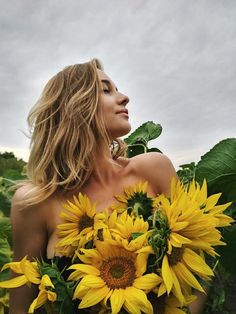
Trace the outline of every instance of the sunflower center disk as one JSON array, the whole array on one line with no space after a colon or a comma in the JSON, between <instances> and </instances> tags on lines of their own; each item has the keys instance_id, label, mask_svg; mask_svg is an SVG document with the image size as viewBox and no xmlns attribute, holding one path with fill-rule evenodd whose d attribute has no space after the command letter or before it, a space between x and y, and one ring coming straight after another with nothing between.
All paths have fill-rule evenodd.
<instances>
[{"instance_id":1,"label":"sunflower center disk","mask_svg":"<svg viewBox=\"0 0 236 314\"><path fill-rule=\"evenodd\" d=\"M181 248L173 247L172 250L170 257L169 255L168 258L169 264L172 266L177 264L177 263L181 261L184 250L181 246Z\"/></svg>"},{"instance_id":2,"label":"sunflower center disk","mask_svg":"<svg viewBox=\"0 0 236 314\"><path fill-rule=\"evenodd\" d=\"M86 228L89 227L93 226L94 224L94 219L86 215L84 215L80 217L79 224L79 231L81 231Z\"/></svg>"},{"instance_id":3,"label":"sunflower center disk","mask_svg":"<svg viewBox=\"0 0 236 314\"><path fill-rule=\"evenodd\" d=\"M100 274L102 278L110 289L127 288L125 287L131 286L135 278L135 271L136 271L134 263L131 259L123 257L113 257L115 258L111 258L108 260L103 262L100 269Z\"/></svg>"}]
</instances>

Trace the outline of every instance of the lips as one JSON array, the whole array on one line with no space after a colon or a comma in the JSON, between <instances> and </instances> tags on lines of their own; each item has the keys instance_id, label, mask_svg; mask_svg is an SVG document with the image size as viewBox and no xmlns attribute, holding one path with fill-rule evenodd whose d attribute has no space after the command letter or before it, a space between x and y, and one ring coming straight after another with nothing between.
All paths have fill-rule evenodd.
<instances>
[{"instance_id":1,"label":"lips","mask_svg":"<svg viewBox=\"0 0 236 314\"><path fill-rule=\"evenodd\" d=\"M118 113L126 113L128 116L128 110L127 109L123 109L117 112Z\"/></svg>"}]
</instances>

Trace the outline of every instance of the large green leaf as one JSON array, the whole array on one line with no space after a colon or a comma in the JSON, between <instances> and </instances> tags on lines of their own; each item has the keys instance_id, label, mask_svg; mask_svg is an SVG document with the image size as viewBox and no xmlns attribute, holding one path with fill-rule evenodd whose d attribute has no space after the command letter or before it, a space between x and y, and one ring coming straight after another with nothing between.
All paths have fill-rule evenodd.
<instances>
[{"instance_id":1,"label":"large green leaf","mask_svg":"<svg viewBox=\"0 0 236 314\"><path fill-rule=\"evenodd\" d=\"M149 122L146 122L139 127L131 134L126 138L123 140L129 145L137 144L141 143L145 145L151 140L155 139L160 136L161 132L162 132L162 128L160 124L155 124L155 123L151 121L147 121Z\"/></svg>"},{"instance_id":2,"label":"large green leaf","mask_svg":"<svg viewBox=\"0 0 236 314\"><path fill-rule=\"evenodd\" d=\"M202 156L200 161L197 165L196 172L196 178L198 182L202 182L205 176L208 184L209 193L212 194L218 192L222 192L228 200L232 201L236 200L236 138L232 138L223 140L217 144L208 152L203 156Z\"/></svg>"}]
</instances>

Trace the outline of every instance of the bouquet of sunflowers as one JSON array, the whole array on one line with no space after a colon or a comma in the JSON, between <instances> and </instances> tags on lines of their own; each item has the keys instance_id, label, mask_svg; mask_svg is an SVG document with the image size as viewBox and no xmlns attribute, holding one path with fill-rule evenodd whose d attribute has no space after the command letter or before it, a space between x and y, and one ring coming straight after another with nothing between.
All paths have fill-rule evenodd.
<instances>
[{"instance_id":1,"label":"bouquet of sunflowers","mask_svg":"<svg viewBox=\"0 0 236 314\"><path fill-rule=\"evenodd\" d=\"M32 262L25 257L19 262L13 262L4 265L3 270L9 268L19 276L0 283L0 287L7 288L12 288L24 285L38 285L39 292L37 297L30 306L28 312L33 313L38 308L44 308L47 313L90 313L109 314L124 313L139 314L143 313L174 314L188 313L188 306L194 299L193 289L204 292L204 283L210 280L214 274L213 270L208 261L208 256L214 258L218 256L215 247L224 244L219 228L229 226L234 220L222 212L232 203L216 205L222 193L207 196L207 185L205 179L201 187L194 179L190 185L184 185L173 179L171 183L171 194L169 198L162 194L152 198L147 195L147 181L124 189L124 194L116 196L118 203L113 205L110 213L108 208L96 213L96 203L92 204L87 196L79 193L78 197L74 196L74 202L67 201L63 206L64 210L61 214L63 223L58 226L59 241L56 249L59 256L50 261L36 260Z\"/></svg>"}]
</instances>

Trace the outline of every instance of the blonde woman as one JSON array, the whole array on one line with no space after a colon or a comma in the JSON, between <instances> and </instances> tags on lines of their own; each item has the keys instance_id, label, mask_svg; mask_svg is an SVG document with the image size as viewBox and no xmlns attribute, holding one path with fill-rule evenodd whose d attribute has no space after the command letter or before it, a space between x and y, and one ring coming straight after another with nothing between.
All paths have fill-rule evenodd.
<instances>
[{"instance_id":1,"label":"blonde woman","mask_svg":"<svg viewBox=\"0 0 236 314\"><path fill-rule=\"evenodd\" d=\"M88 195L92 202L97 201L97 210L99 211L115 202L114 195L122 193L124 187L146 180L149 182L148 192L152 197L158 193L169 194L171 178L176 175L173 165L166 156L158 153L150 153L139 155L130 159L126 158L126 147L119 137L126 135L131 129L128 110L129 98L117 89L114 83L105 73L99 60L93 58L90 62L68 66L53 77L47 84L39 100L30 112L28 120L31 131L31 150L27 168L28 180L20 184L13 198L11 214L13 233L13 240L14 260L17 261L28 255L31 259L35 257L53 258L57 241L56 226L60 221L59 214L63 209L61 203L67 199L72 199L73 194L81 193ZM10 314L25 314L37 292L33 288L21 287L16 289L11 289L10 300Z\"/></svg>"}]
</instances>

